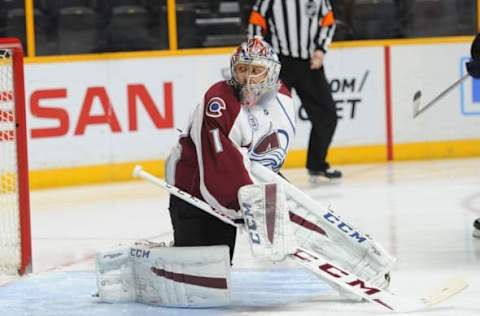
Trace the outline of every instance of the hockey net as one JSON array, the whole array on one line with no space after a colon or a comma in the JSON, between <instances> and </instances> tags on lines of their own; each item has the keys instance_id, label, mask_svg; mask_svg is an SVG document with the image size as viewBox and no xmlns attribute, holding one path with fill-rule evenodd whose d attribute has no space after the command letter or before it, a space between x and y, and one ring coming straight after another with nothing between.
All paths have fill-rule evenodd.
<instances>
[{"instance_id":1,"label":"hockey net","mask_svg":"<svg viewBox=\"0 0 480 316\"><path fill-rule=\"evenodd\" d=\"M31 271L31 242L30 225L27 152L25 106L23 67L23 54L21 44L17 39L9 38L0 38L0 275L22 274Z\"/></svg>"}]
</instances>

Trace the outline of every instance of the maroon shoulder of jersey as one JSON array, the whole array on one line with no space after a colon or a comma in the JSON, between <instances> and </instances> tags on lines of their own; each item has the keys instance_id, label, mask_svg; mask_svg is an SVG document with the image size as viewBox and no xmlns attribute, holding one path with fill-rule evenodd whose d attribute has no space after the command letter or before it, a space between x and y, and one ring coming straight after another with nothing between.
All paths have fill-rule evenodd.
<instances>
[{"instance_id":1,"label":"maroon shoulder of jersey","mask_svg":"<svg viewBox=\"0 0 480 316\"><path fill-rule=\"evenodd\" d=\"M291 92L289 88L282 82L284 81L279 80L280 85L279 92L281 94L283 94L289 97L291 97Z\"/></svg>"},{"instance_id":2,"label":"maroon shoulder of jersey","mask_svg":"<svg viewBox=\"0 0 480 316\"><path fill-rule=\"evenodd\" d=\"M227 208L239 210L239 206L237 196L239 188L252 182L244 164L244 157L237 147L229 138L229 134L241 112L241 105L233 89L227 82L223 81L215 84L209 88L205 95L204 103L205 101L204 113L201 131L201 159L199 159L199 165L202 170L204 187L208 190L208 195L203 195L207 192L202 192L202 195L208 203L210 194L219 203Z\"/></svg>"},{"instance_id":3,"label":"maroon shoulder of jersey","mask_svg":"<svg viewBox=\"0 0 480 316\"><path fill-rule=\"evenodd\" d=\"M211 122L213 120L215 121L215 125L222 129L222 133L228 134L236 119L241 109L241 106L238 98L235 93L234 89L225 81L221 81L212 85L207 91L204 96L204 119Z\"/></svg>"}]
</instances>

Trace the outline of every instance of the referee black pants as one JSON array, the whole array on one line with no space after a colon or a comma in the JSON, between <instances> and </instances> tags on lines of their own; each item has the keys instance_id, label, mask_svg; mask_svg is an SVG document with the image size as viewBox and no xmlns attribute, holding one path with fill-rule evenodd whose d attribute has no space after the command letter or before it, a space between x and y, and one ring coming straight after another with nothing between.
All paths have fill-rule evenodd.
<instances>
[{"instance_id":1,"label":"referee black pants","mask_svg":"<svg viewBox=\"0 0 480 316\"><path fill-rule=\"evenodd\" d=\"M280 77L289 89L295 88L305 110L312 125L309 141L306 166L308 170L317 171L324 171L330 167L326 159L329 147L331 143L337 124L337 119L336 106L331 93L330 87L325 75L323 67L319 69L310 69L310 64L309 60L303 60L280 55L280 61L282 65Z\"/></svg>"},{"instance_id":2,"label":"referee black pants","mask_svg":"<svg viewBox=\"0 0 480 316\"><path fill-rule=\"evenodd\" d=\"M230 254L230 262L233 258L236 237L236 228L224 222L194 206L189 203L182 200L171 194L170 199L169 211L174 233L174 247L191 246L199 246L228 245Z\"/></svg>"}]
</instances>

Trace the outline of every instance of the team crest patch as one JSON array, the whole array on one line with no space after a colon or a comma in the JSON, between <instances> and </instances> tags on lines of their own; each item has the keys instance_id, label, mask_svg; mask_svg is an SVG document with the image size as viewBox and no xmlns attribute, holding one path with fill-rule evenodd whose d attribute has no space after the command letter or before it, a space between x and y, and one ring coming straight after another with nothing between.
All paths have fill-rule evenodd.
<instances>
[{"instance_id":1,"label":"team crest patch","mask_svg":"<svg viewBox=\"0 0 480 316\"><path fill-rule=\"evenodd\" d=\"M222 111L226 109L226 104L224 100L218 97L211 98L208 102L206 109L206 115L212 117L217 118L222 116Z\"/></svg>"}]
</instances>

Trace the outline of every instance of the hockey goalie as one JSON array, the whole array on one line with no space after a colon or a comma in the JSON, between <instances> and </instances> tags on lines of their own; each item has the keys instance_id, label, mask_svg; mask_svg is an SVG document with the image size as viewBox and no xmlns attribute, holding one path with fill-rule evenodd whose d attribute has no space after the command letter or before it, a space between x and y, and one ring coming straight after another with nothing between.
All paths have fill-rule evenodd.
<instances>
[{"instance_id":1,"label":"hockey goalie","mask_svg":"<svg viewBox=\"0 0 480 316\"><path fill-rule=\"evenodd\" d=\"M274 262L296 257L308 262L316 254L334 262L337 271L347 271L359 276L373 286L386 289L389 282L389 275L394 259L372 239L290 184L278 173L285 160L288 149L294 139L295 127L295 110L288 88L279 81L280 64L272 48L260 38L256 37L241 44L232 55L230 64L231 80L217 82L209 88L193 114L166 163L166 186L174 192L170 197L170 214L174 235L173 248L145 243L98 253L96 262L98 292L101 299L108 302L125 301L136 301L164 306L199 307L228 305L230 301L229 282L230 268L234 252L237 227L248 232L251 250L254 256L265 258ZM355 293L341 288L329 279L324 279L350 299L360 299ZM208 213L199 204L214 210L216 217Z\"/></svg>"}]
</instances>

